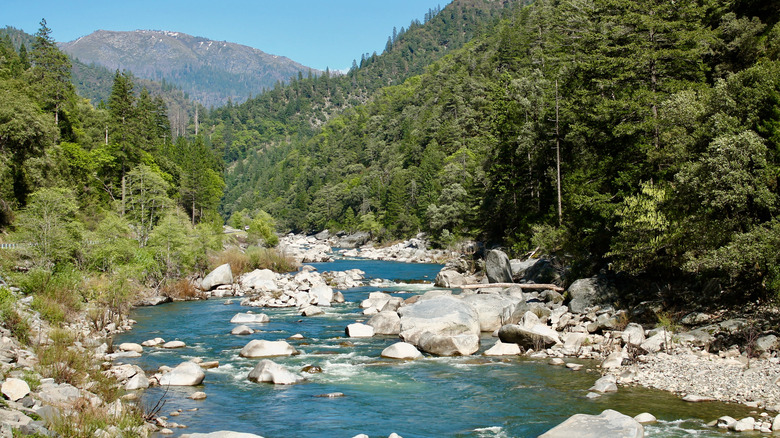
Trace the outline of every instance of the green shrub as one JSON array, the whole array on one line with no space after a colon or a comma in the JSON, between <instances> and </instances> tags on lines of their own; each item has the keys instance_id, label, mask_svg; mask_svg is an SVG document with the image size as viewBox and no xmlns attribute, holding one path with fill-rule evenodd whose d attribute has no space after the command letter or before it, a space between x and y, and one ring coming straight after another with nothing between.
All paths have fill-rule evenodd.
<instances>
[{"instance_id":1,"label":"green shrub","mask_svg":"<svg viewBox=\"0 0 780 438\"><path fill-rule=\"evenodd\" d=\"M29 321L16 310L14 306L16 299L13 293L8 288L0 287L0 322L23 344L29 344L30 340L30 328Z\"/></svg>"}]
</instances>

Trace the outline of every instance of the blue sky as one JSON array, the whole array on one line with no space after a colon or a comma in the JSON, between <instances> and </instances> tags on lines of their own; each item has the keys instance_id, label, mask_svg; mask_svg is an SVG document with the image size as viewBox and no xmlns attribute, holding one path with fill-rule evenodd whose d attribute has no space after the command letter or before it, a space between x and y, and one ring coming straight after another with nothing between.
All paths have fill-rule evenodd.
<instances>
[{"instance_id":1,"label":"blue sky","mask_svg":"<svg viewBox=\"0 0 780 438\"><path fill-rule=\"evenodd\" d=\"M38 29L41 18L46 19L55 40L62 42L70 41L98 30L127 31L141 29L176 31L220 41L229 41L253 47L271 54L285 56L310 67L324 69L329 66L332 70L349 69L354 58L359 61L361 54L382 51L393 28L407 27L413 19L422 20L429 8L445 7L449 0L240 0L0 0L0 27L9 25L33 34Z\"/></svg>"}]
</instances>

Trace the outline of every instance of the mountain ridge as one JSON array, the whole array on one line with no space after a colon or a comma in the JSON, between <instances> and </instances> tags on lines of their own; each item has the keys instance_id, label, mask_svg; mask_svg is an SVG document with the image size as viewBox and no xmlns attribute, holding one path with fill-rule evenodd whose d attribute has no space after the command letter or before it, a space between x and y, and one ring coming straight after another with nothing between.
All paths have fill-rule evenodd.
<instances>
[{"instance_id":1,"label":"mountain ridge","mask_svg":"<svg viewBox=\"0 0 780 438\"><path fill-rule=\"evenodd\" d=\"M225 41L218 41L185 33L165 30L145 30L123 31L98 30L72 41L59 44L62 50L85 64L93 63L104 66L112 70L127 70L141 78L159 81L163 79L175 84L204 106L221 106L229 101L242 102L248 98L300 74L319 74L320 71L303 65L283 56L270 54L249 46Z\"/></svg>"}]
</instances>

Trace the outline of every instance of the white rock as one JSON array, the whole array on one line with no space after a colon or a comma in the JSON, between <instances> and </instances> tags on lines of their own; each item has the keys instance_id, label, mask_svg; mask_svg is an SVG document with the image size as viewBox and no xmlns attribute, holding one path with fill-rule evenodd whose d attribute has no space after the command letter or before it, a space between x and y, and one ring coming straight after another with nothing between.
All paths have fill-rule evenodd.
<instances>
[{"instance_id":1,"label":"white rock","mask_svg":"<svg viewBox=\"0 0 780 438\"><path fill-rule=\"evenodd\" d=\"M601 363L601 367L604 369L618 368L621 366L623 359L623 355L622 351L612 353Z\"/></svg>"},{"instance_id":2,"label":"white rock","mask_svg":"<svg viewBox=\"0 0 780 438\"><path fill-rule=\"evenodd\" d=\"M254 330L249 327L245 325L241 325L237 326L231 330L231 334L236 335L249 335L254 333Z\"/></svg>"},{"instance_id":3,"label":"white rock","mask_svg":"<svg viewBox=\"0 0 780 438\"><path fill-rule=\"evenodd\" d=\"M153 339L147 340L141 343L142 346L147 347L152 347L160 345L165 343L164 339L159 337Z\"/></svg>"},{"instance_id":4,"label":"white rock","mask_svg":"<svg viewBox=\"0 0 780 438\"><path fill-rule=\"evenodd\" d=\"M644 424L653 423L657 421L657 418L651 414L646 412L644 413L639 414L633 418L639 423Z\"/></svg>"},{"instance_id":5,"label":"white rock","mask_svg":"<svg viewBox=\"0 0 780 438\"><path fill-rule=\"evenodd\" d=\"M617 392L616 380L614 376L609 375L601 378L597 380L594 384L589 390L601 393Z\"/></svg>"},{"instance_id":6,"label":"white rock","mask_svg":"<svg viewBox=\"0 0 780 438\"><path fill-rule=\"evenodd\" d=\"M509 356L522 354L520 348L517 344L513 343L504 343L498 339L495 344L490 348L483 353L486 356Z\"/></svg>"},{"instance_id":7,"label":"white rock","mask_svg":"<svg viewBox=\"0 0 780 438\"><path fill-rule=\"evenodd\" d=\"M260 383L264 382L282 385L289 385L298 383L304 379L300 376L296 375L277 363L267 359L265 360L261 360L249 374L247 379Z\"/></svg>"},{"instance_id":8,"label":"white rock","mask_svg":"<svg viewBox=\"0 0 780 438\"><path fill-rule=\"evenodd\" d=\"M565 361L563 359L559 358L554 358L549 361L549 365L557 366L564 365L565 365Z\"/></svg>"},{"instance_id":9,"label":"white rock","mask_svg":"<svg viewBox=\"0 0 780 438\"><path fill-rule=\"evenodd\" d=\"M201 289L207 291L221 285L232 284L233 282L233 278L231 268L229 264L223 264L215 269L204 278L201 283Z\"/></svg>"},{"instance_id":10,"label":"white rock","mask_svg":"<svg viewBox=\"0 0 780 438\"><path fill-rule=\"evenodd\" d=\"M309 317L312 316L320 315L326 313L322 309L317 306L308 306L302 310L301 315Z\"/></svg>"},{"instance_id":11,"label":"white rock","mask_svg":"<svg viewBox=\"0 0 780 438\"><path fill-rule=\"evenodd\" d=\"M0 390L8 399L12 401L16 401L21 399L30 393L30 389L28 384L23 380L15 378L7 378L2 384Z\"/></svg>"},{"instance_id":12,"label":"white rock","mask_svg":"<svg viewBox=\"0 0 780 438\"><path fill-rule=\"evenodd\" d=\"M752 417L747 417L737 421L732 425L730 427L731 430L738 432L742 432L753 431L756 420Z\"/></svg>"},{"instance_id":13,"label":"white rock","mask_svg":"<svg viewBox=\"0 0 780 438\"><path fill-rule=\"evenodd\" d=\"M577 414L540 436L540 438L573 438L571 437L586 438L616 437L631 438L641 438L645 435L643 426L631 417L622 414L613 410L605 410L599 416L593 415Z\"/></svg>"},{"instance_id":14,"label":"white rock","mask_svg":"<svg viewBox=\"0 0 780 438\"><path fill-rule=\"evenodd\" d=\"M118 350L125 352L130 352L141 353L143 352L143 348L140 344L134 343L122 343L118 346Z\"/></svg>"},{"instance_id":15,"label":"white rock","mask_svg":"<svg viewBox=\"0 0 780 438\"><path fill-rule=\"evenodd\" d=\"M268 315L260 313L261 314L247 313L237 313L230 321L230 323L240 324L255 323L266 323L270 321Z\"/></svg>"},{"instance_id":16,"label":"white rock","mask_svg":"<svg viewBox=\"0 0 780 438\"><path fill-rule=\"evenodd\" d=\"M125 385L125 390L131 391L133 390L144 389L148 388L150 384L149 380L143 372L143 370L129 379Z\"/></svg>"},{"instance_id":17,"label":"white rock","mask_svg":"<svg viewBox=\"0 0 780 438\"><path fill-rule=\"evenodd\" d=\"M381 353L381 357L396 359L417 359L422 357L422 353L413 345L405 342L398 342L385 348Z\"/></svg>"},{"instance_id":18,"label":"white rock","mask_svg":"<svg viewBox=\"0 0 780 438\"><path fill-rule=\"evenodd\" d=\"M297 353L297 350L285 341L282 340L278 341L256 340L257 339L250 341L240 352L240 357L253 358L262 357L285 356L289 356Z\"/></svg>"},{"instance_id":19,"label":"white rock","mask_svg":"<svg viewBox=\"0 0 780 438\"><path fill-rule=\"evenodd\" d=\"M161 386L194 386L199 384L205 379L205 374L199 365L193 362L189 361L180 364L168 373L164 374L158 379Z\"/></svg>"},{"instance_id":20,"label":"white rock","mask_svg":"<svg viewBox=\"0 0 780 438\"><path fill-rule=\"evenodd\" d=\"M162 345L162 348L169 349L183 348L187 345L182 341L174 340L176 341L170 341Z\"/></svg>"},{"instance_id":21,"label":"white rock","mask_svg":"<svg viewBox=\"0 0 780 438\"><path fill-rule=\"evenodd\" d=\"M207 398L207 396L205 392L199 391L190 395L188 398L194 400L202 400Z\"/></svg>"},{"instance_id":22,"label":"white rock","mask_svg":"<svg viewBox=\"0 0 780 438\"><path fill-rule=\"evenodd\" d=\"M345 330L348 337L355 338L366 338L374 336L374 328L370 325L359 323L354 323L348 325Z\"/></svg>"},{"instance_id":23,"label":"white rock","mask_svg":"<svg viewBox=\"0 0 780 438\"><path fill-rule=\"evenodd\" d=\"M737 420L732 417L728 416L721 416L717 421L717 427L723 429L729 429Z\"/></svg>"}]
</instances>

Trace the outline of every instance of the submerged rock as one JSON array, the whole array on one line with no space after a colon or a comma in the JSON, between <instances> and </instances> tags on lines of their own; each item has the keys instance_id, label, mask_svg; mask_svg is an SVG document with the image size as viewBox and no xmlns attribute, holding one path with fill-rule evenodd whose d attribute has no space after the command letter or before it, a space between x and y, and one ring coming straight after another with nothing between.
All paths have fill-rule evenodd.
<instances>
[{"instance_id":1,"label":"submerged rock","mask_svg":"<svg viewBox=\"0 0 780 438\"><path fill-rule=\"evenodd\" d=\"M298 383L304 380L302 377L291 372L282 366L270 360L261 360L249 374L247 379L260 383L270 383L282 385L289 385Z\"/></svg>"},{"instance_id":2,"label":"submerged rock","mask_svg":"<svg viewBox=\"0 0 780 438\"><path fill-rule=\"evenodd\" d=\"M238 324L257 323L266 323L270 321L268 315L260 313L261 314L247 313L237 313L230 321L230 323Z\"/></svg>"}]
</instances>

